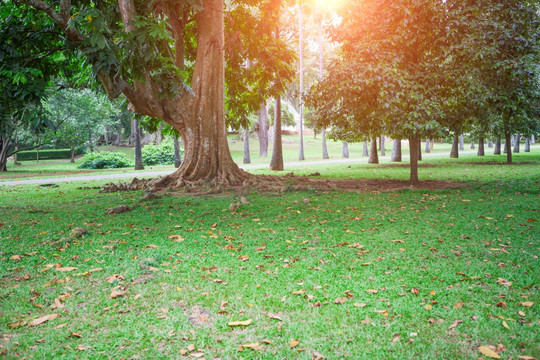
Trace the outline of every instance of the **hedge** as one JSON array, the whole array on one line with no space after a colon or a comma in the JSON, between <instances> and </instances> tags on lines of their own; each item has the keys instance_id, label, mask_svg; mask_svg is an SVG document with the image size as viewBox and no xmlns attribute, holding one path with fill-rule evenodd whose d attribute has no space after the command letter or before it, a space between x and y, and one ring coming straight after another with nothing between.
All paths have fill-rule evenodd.
<instances>
[{"instance_id":1,"label":"hedge","mask_svg":"<svg viewBox=\"0 0 540 360\"><path fill-rule=\"evenodd\" d=\"M39 160L58 159L70 159L71 155L71 149L45 149L43 150L39 150ZM38 150L32 150L28 151L21 151L17 153L17 161L24 161L37 160L38 154ZM82 149L76 150L76 155L82 154Z\"/></svg>"},{"instance_id":2,"label":"hedge","mask_svg":"<svg viewBox=\"0 0 540 360\"><path fill-rule=\"evenodd\" d=\"M100 152L98 153L88 153L83 156L80 164L77 168L88 169L100 169L117 168L130 167L134 165L127 157L124 153L120 152Z\"/></svg>"}]
</instances>

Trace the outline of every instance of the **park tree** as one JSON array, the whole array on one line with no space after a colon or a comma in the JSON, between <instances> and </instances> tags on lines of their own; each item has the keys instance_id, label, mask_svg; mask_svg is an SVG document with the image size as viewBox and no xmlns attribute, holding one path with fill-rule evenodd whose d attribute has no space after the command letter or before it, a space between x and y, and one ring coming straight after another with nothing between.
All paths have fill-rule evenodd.
<instances>
[{"instance_id":1,"label":"park tree","mask_svg":"<svg viewBox=\"0 0 540 360\"><path fill-rule=\"evenodd\" d=\"M258 13L257 21L271 23L279 11L280 2L269 0L240 1L227 4L226 14L223 0L190 1L180 2L161 0L149 2L130 0L120 0L116 2L93 1L82 3L65 0L58 2L35 0L20 0L24 3L49 16L73 46L83 52L111 98L124 94L130 102L132 110L140 114L161 119L175 128L181 135L185 149L183 162L175 173L154 182L153 188L181 186L187 183L210 182L217 185L241 184L253 177L242 170L233 162L228 147L225 124L225 57L229 48L234 49L243 36L240 30L230 32L226 46L225 39L225 19L228 29L234 29L235 24L243 19L242 13ZM275 51L279 52L286 49L278 39L268 36L265 48L272 44ZM254 58L249 58L249 62L256 62L260 53ZM275 78L280 74L269 74ZM252 40L263 38L256 36Z\"/></svg>"}]
</instances>

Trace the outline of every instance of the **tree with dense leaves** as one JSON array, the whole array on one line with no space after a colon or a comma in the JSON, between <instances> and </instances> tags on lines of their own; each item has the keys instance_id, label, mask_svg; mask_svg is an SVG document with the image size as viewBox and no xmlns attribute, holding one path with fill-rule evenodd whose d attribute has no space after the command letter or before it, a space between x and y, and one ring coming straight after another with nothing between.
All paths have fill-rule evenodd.
<instances>
[{"instance_id":1,"label":"tree with dense leaves","mask_svg":"<svg viewBox=\"0 0 540 360\"><path fill-rule=\"evenodd\" d=\"M208 182L217 186L255 182L255 178L239 168L231 158L226 136L225 115L234 105L230 102L225 110L225 55L238 54L239 58L227 62L227 69L248 60L252 63L265 62L263 57L271 54L277 69L255 74L273 80L289 72L287 64L282 61L286 46L271 34L282 3L270 0L236 1L228 5L225 17L223 0L188 1L182 2L163 0L148 2L129 0L114 2L91 1L87 3L73 3L67 0L57 2L38 0L20 0L25 4L47 14L64 33L68 40L86 56L111 98L124 94L128 99L134 112L164 120L181 134L185 148L183 163L175 173L155 181L152 186L156 188L183 186L187 183ZM257 31L256 36L250 36L249 41L261 41L260 46L254 45L249 49L266 49L249 58L238 46L246 39L242 32L245 28ZM262 101L265 89L251 88L251 92L258 92ZM252 14L253 23L246 24L246 14ZM247 86L259 83L251 78ZM227 26L227 43L225 43L225 19ZM242 90L233 94L246 94ZM227 86L237 86L234 81Z\"/></svg>"}]
</instances>

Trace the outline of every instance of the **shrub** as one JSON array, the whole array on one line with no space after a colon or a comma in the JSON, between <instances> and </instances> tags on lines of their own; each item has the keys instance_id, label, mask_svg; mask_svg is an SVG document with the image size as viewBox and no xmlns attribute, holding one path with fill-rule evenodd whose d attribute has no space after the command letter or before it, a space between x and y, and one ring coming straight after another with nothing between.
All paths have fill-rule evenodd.
<instances>
[{"instance_id":1,"label":"shrub","mask_svg":"<svg viewBox=\"0 0 540 360\"><path fill-rule=\"evenodd\" d=\"M71 149L47 149L45 150L39 150L39 160L58 159L69 159L71 155ZM37 160L38 154L38 150L32 150L28 151L21 151L17 153L17 160L22 161ZM81 149L76 149L76 156L82 153Z\"/></svg>"},{"instance_id":2,"label":"shrub","mask_svg":"<svg viewBox=\"0 0 540 360\"><path fill-rule=\"evenodd\" d=\"M89 153L83 156L81 164L78 167L82 169L95 169L118 168L130 167L134 165L126 156L124 153L118 152L101 152L97 153L95 152L93 153Z\"/></svg>"},{"instance_id":3,"label":"shrub","mask_svg":"<svg viewBox=\"0 0 540 360\"><path fill-rule=\"evenodd\" d=\"M167 165L174 164L174 148L172 144L163 144L158 146L152 145L146 145L142 150L142 157L144 165Z\"/></svg>"}]
</instances>

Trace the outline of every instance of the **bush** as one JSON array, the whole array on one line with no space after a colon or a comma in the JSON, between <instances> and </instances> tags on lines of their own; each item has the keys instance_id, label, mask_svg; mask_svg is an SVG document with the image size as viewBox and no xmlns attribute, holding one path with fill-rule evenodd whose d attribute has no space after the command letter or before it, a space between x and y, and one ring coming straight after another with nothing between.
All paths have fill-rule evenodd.
<instances>
[{"instance_id":1,"label":"bush","mask_svg":"<svg viewBox=\"0 0 540 360\"><path fill-rule=\"evenodd\" d=\"M39 150L39 160L58 159L70 159L71 153L71 149L48 149L46 150ZM37 160L38 156L38 150L31 150L29 151L21 151L17 153L17 161L24 161ZM81 149L76 149L76 156L82 153Z\"/></svg>"},{"instance_id":2,"label":"bush","mask_svg":"<svg viewBox=\"0 0 540 360\"><path fill-rule=\"evenodd\" d=\"M167 165L174 164L174 148L172 144L163 144L158 146L152 145L146 145L142 150L142 158L144 165L150 165L148 166L157 165Z\"/></svg>"},{"instance_id":3,"label":"bush","mask_svg":"<svg viewBox=\"0 0 540 360\"><path fill-rule=\"evenodd\" d=\"M124 153L118 152L101 152L97 153L88 153L82 157L82 161L78 168L85 169L95 169L118 168L130 167L134 165L126 156Z\"/></svg>"}]
</instances>

